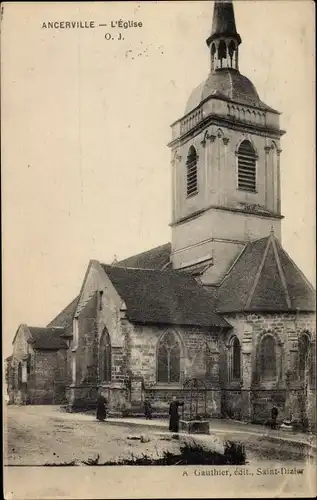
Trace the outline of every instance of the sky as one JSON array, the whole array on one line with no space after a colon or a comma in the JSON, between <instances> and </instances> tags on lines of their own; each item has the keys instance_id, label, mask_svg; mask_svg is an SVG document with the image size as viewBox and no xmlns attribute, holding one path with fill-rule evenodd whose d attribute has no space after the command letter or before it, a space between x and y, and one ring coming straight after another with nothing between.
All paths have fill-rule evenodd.
<instances>
[{"instance_id":1,"label":"sky","mask_svg":"<svg viewBox=\"0 0 317 500\"><path fill-rule=\"evenodd\" d=\"M152 2L4 3L1 38L2 110L2 191L3 347L5 356L10 355L13 336L20 323L44 326L77 295L90 259L111 263L116 255L118 260L170 241L171 193L170 151L167 145L171 138L170 124L182 116L191 90L207 77L209 70L209 55L205 40L209 35L212 22L213 2L188 1ZM281 171L282 207L282 244L311 282L315 283L315 190L314 3L309 1L238 1L234 3L237 28L242 38L239 56L240 72L251 79L263 101L281 112L281 127L288 132L282 138ZM45 29L42 22L63 21L95 21L95 29ZM118 20L142 22L142 27L126 29L110 29L109 24ZM115 40L107 40L104 35L109 32ZM124 39L116 39L120 31Z\"/></svg>"}]
</instances>

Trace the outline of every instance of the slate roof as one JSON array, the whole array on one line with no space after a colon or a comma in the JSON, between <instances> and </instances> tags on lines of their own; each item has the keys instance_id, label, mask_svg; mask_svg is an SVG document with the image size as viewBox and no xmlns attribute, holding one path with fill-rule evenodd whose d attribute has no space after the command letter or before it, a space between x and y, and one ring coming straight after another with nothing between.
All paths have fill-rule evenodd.
<instances>
[{"instance_id":1,"label":"slate roof","mask_svg":"<svg viewBox=\"0 0 317 500\"><path fill-rule=\"evenodd\" d=\"M185 114L189 113L210 97L217 98L252 106L270 111L278 114L278 112L264 103L260 98L253 83L245 76L241 74L238 70L230 68L223 68L211 72L206 80L205 80L192 91L186 105Z\"/></svg>"},{"instance_id":2,"label":"slate roof","mask_svg":"<svg viewBox=\"0 0 317 500\"><path fill-rule=\"evenodd\" d=\"M127 317L133 322L169 324L209 327L229 328L230 326L224 319L212 310L209 297L201 285L199 285L193 277L171 270L166 271L124 268L102 264L104 270L127 307Z\"/></svg>"},{"instance_id":3,"label":"slate roof","mask_svg":"<svg viewBox=\"0 0 317 500\"><path fill-rule=\"evenodd\" d=\"M211 35L208 40L209 45L214 38L227 36L238 39L239 43L241 43L241 39L237 32L236 27L234 11L233 5L231 0L217 0L214 5L213 21Z\"/></svg>"},{"instance_id":4,"label":"slate roof","mask_svg":"<svg viewBox=\"0 0 317 500\"><path fill-rule=\"evenodd\" d=\"M253 83L236 69L232 68L218 68L210 72L210 73L205 81L204 81L192 91L186 105L185 111L185 115L189 113L199 106L204 101L211 97L239 103L270 111L279 114L278 112L264 103L260 98ZM237 32L233 5L231 0L217 0L214 5L213 21L211 33L206 42L209 48L214 39L221 37L228 37L237 41L238 45L241 43L241 37Z\"/></svg>"},{"instance_id":5,"label":"slate roof","mask_svg":"<svg viewBox=\"0 0 317 500\"><path fill-rule=\"evenodd\" d=\"M51 328L33 327L28 327L28 328L32 337L27 341L32 344L35 349L44 350L51 350L66 349L67 345L66 341L60 336L63 332L62 328L57 328L49 327Z\"/></svg>"},{"instance_id":6,"label":"slate roof","mask_svg":"<svg viewBox=\"0 0 317 500\"><path fill-rule=\"evenodd\" d=\"M76 309L79 298L79 296L77 296L46 326L51 328L52 326L59 327L63 327L64 331L63 336L72 335L72 326L73 316Z\"/></svg>"},{"instance_id":7,"label":"slate roof","mask_svg":"<svg viewBox=\"0 0 317 500\"><path fill-rule=\"evenodd\" d=\"M282 247L274 235L247 244L237 260L222 282L219 287L209 287L209 294L214 306L219 313L244 311L283 312L300 310L310 312L316 309L315 290Z\"/></svg>"},{"instance_id":8,"label":"slate roof","mask_svg":"<svg viewBox=\"0 0 317 500\"><path fill-rule=\"evenodd\" d=\"M168 265L169 263L171 251L171 243L167 243L162 245L141 253L127 258L120 261L116 262L115 266L122 267L140 268L149 269L161 269Z\"/></svg>"}]
</instances>

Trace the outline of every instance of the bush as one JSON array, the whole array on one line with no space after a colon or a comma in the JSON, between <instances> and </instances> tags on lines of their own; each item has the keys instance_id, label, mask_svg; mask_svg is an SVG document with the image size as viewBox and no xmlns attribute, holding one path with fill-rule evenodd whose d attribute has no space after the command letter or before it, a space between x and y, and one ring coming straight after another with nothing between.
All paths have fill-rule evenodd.
<instances>
[{"instance_id":1,"label":"bush","mask_svg":"<svg viewBox=\"0 0 317 500\"><path fill-rule=\"evenodd\" d=\"M91 459L81 462L86 465L170 465L244 465L246 462L246 456L244 447L241 443L227 442L225 445L225 449L224 454L209 450L196 443L186 443L180 446L180 454L175 454L168 451L164 452L163 457L156 459L144 454L140 457L135 457L131 452L131 458L123 459L111 462L111 461L100 464L99 461L99 454L95 459Z\"/></svg>"}]
</instances>

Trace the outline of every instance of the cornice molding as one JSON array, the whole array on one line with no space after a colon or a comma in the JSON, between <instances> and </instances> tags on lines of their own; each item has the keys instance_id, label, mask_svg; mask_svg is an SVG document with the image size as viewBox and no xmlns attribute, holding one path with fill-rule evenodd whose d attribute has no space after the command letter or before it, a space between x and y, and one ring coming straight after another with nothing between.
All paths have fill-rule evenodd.
<instances>
[{"instance_id":1,"label":"cornice molding","mask_svg":"<svg viewBox=\"0 0 317 500\"><path fill-rule=\"evenodd\" d=\"M223 207L223 206L210 205L210 206L204 208L186 216L180 218L174 221L169 224L170 227L174 227L178 225L189 221L198 217L204 213L211 210L216 210L229 212L247 215L254 215L260 218L266 219L279 220L283 220L284 216L277 214L272 213L266 214L262 212L259 212L255 210L248 210L236 208Z\"/></svg>"},{"instance_id":2,"label":"cornice molding","mask_svg":"<svg viewBox=\"0 0 317 500\"><path fill-rule=\"evenodd\" d=\"M240 123L234 122L229 119L213 114L211 114L196 125L191 129L173 140L166 145L172 148L176 146L180 146L186 142L191 138L199 134L205 128L211 125L227 128L228 129L246 133L251 133L255 135L262 136L267 138L278 139L285 134L285 130L279 129L257 125L247 124L243 122Z\"/></svg>"}]
</instances>

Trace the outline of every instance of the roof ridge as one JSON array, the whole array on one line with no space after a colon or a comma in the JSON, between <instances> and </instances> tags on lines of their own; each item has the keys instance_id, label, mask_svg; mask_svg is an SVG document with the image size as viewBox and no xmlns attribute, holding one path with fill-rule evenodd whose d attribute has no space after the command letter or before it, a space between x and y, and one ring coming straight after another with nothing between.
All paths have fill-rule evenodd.
<instances>
[{"instance_id":1,"label":"roof ridge","mask_svg":"<svg viewBox=\"0 0 317 500\"><path fill-rule=\"evenodd\" d=\"M301 276L304 280L311 290L311 291L315 293L316 290L315 290L314 286L310 282L303 272L282 246L278 240L276 240L276 243L277 245L280 249L283 252L300 274Z\"/></svg>"},{"instance_id":2,"label":"roof ridge","mask_svg":"<svg viewBox=\"0 0 317 500\"><path fill-rule=\"evenodd\" d=\"M232 100L233 97L233 81L230 70L229 72L227 72L229 76L230 86L230 94Z\"/></svg>"},{"instance_id":3,"label":"roof ridge","mask_svg":"<svg viewBox=\"0 0 317 500\"><path fill-rule=\"evenodd\" d=\"M173 269L163 269L146 268L136 267L126 266L122 266L107 264L100 264L103 266L108 267L114 269L126 270L141 271L148 271L152 272L161 273L172 272L177 273L181 276L185 274L179 271L181 270ZM170 262L166 263L170 265Z\"/></svg>"},{"instance_id":4,"label":"roof ridge","mask_svg":"<svg viewBox=\"0 0 317 500\"><path fill-rule=\"evenodd\" d=\"M55 329L63 329L66 327L60 326L53 326L55 325L49 326L32 326L28 325L26 326L30 329L31 328L35 329L35 328L40 330L40 329L44 330Z\"/></svg>"},{"instance_id":5,"label":"roof ridge","mask_svg":"<svg viewBox=\"0 0 317 500\"><path fill-rule=\"evenodd\" d=\"M146 253L148 253L168 245L171 245L171 242L166 242L166 243L156 246L147 250L142 251L124 258L116 262L119 263L129 259L133 257L136 257L142 255Z\"/></svg>"},{"instance_id":6,"label":"roof ridge","mask_svg":"<svg viewBox=\"0 0 317 500\"><path fill-rule=\"evenodd\" d=\"M271 243L271 240L269 236L268 238L267 244L266 246L259 266L254 279L253 286L252 286L247 300L245 306L247 308L249 308L254 294L255 290L260 278L265 262L268 252L269 247Z\"/></svg>"},{"instance_id":7,"label":"roof ridge","mask_svg":"<svg viewBox=\"0 0 317 500\"><path fill-rule=\"evenodd\" d=\"M69 307L71 309L72 304L74 307L76 302L76 307L77 307L79 296L80 295L76 295L67 305L47 324L47 327L51 327L49 326L56 321L60 316L66 312ZM74 309L75 311L75 306Z\"/></svg>"},{"instance_id":8,"label":"roof ridge","mask_svg":"<svg viewBox=\"0 0 317 500\"><path fill-rule=\"evenodd\" d=\"M288 306L291 310L292 304L290 298L287 284L283 270L278 253L276 246L275 237L271 235L272 240L272 244L275 257L282 284L285 294L286 302Z\"/></svg>"},{"instance_id":9,"label":"roof ridge","mask_svg":"<svg viewBox=\"0 0 317 500\"><path fill-rule=\"evenodd\" d=\"M236 258L233 262L231 266L230 266L219 284L214 286L221 286L225 280L229 275L234 267L237 263L245 251L248 246L251 242L247 242L243 247Z\"/></svg>"}]
</instances>

